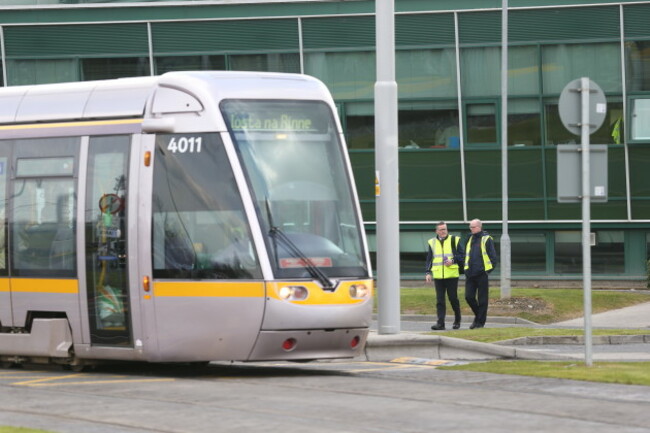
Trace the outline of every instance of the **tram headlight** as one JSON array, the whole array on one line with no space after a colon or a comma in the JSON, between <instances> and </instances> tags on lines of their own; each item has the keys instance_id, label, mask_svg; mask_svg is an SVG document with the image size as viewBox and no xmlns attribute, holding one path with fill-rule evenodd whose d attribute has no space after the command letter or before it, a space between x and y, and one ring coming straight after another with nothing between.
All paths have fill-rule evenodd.
<instances>
[{"instance_id":1,"label":"tram headlight","mask_svg":"<svg viewBox=\"0 0 650 433\"><path fill-rule=\"evenodd\" d=\"M297 300L305 300L308 296L308 289L303 286L284 286L279 289L278 295L281 299L294 301Z\"/></svg>"},{"instance_id":2,"label":"tram headlight","mask_svg":"<svg viewBox=\"0 0 650 433\"><path fill-rule=\"evenodd\" d=\"M366 298L369 296L370 292L369 287L364 284L354 284L349 287L350 295L353 298Z\"/></svg>"}]
</instances>

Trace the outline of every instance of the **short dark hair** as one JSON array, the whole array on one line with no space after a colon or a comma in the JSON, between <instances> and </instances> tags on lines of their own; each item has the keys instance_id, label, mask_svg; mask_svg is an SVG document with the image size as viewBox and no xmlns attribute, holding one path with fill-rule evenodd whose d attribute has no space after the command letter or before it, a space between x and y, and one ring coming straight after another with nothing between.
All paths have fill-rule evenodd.
<instances>
[{"instance_id":1,"label":"short dark hair","mask_svg":"<svg viewBox=\"0 0 650 433\"><path fill-rule=\"evenodd\" d=\"M442 225L446 225L446 222L442 221L441 221L436 224L436 228Z\"/></svg>"}]
</instances>

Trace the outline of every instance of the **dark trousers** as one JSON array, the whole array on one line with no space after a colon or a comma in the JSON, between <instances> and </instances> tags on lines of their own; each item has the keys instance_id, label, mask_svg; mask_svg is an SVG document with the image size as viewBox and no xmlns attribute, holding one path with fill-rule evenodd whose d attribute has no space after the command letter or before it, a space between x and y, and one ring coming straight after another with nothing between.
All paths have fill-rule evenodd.
<instances>
[{"instance_id":1,"label":"dark trousers","mask_svg":"<svg viewBox=\"0 0 650 433\"><path fill-rule=\"evenodd\" d=\"M485 325L487 315L489 296L489 286L488 275L485 271L480 274L470 277L466 277L465 295L465 299L475 315L475 323L479 325Z\"/></svg>"},{"instance_id":2,"label":"dark trousers","mask_svg":"<svg viewBox=\"0 0 650 433\"><path fill-rule=\"evenodd\" d=\"M457 293L458 283L458 278L450 278L446 279L434 279L437 301L436 305L437 315L437 323L444 326L446 314L446 304L445 293L446 293L455 315L454 323L460 323L461 319L461 315L460 304Z\"/></svg>"}]
</instances>

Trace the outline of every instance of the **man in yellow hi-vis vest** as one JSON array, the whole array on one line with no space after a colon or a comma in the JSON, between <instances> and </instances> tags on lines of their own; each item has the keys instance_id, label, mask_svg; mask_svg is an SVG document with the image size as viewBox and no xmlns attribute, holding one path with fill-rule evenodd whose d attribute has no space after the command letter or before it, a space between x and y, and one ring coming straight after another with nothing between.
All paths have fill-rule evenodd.
<instances>
[{"instance_id":1,"label":"man in yellow hi-vis vest","mask_svg":"<svg viewBox=\"0 0 650 433\"><path fill-rule=\"evenodd\" d=\"M425 278L427 283L434 281L436 292L437 323L432 326L432 330L445 330L446 304L445 291L455 315L453 329L459 329L461 320L461 311L457 293L457 289L460 271L458 266L462 266L463 252L459 237L448 235L447 223L439 222L436 227L436 237L429 239L426 263L426 271Z\"/></svg>"},{"instance_id":2,"label":"man in yellow hi-vis vest","mask_svg":"<svg viewBox=\"0 0 650 433\"><path fill-rule=\"evenodd\" d=\"M478 219L473 219L469 225L472 234L466 245L464 265L466 281L465 294L466 300L473 312L475 316L474 322L470 325L470 329L479 328L483 328L485 324L487 315L489 296L489 287L488 274L497 266L497 255L492 237L482 229L482 222Z\"/></svg>"}]
</instances>

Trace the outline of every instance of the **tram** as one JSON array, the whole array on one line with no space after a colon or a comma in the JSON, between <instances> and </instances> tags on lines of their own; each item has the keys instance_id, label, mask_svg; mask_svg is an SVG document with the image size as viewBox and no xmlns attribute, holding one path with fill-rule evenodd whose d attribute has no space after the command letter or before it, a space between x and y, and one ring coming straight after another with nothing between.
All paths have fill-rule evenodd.
<instances>
[{"instance_id":1,"label":"tram","mask_svg":"<svg viewBox=\"0 0 650 433\"><path fill-rule=\"evenodd\" d=\"M150 77L0 88L0 273L0 362L7 363L43 362L78 367L108 360L175 362L302 360L355 357L363 350L371 321L373 280L356 190L335 105L326 87L315 78L296 74L201 71L186 71Z\"/></svg>"}]
</instances>

